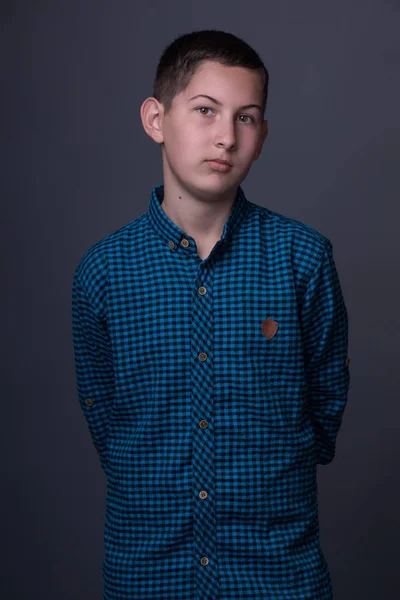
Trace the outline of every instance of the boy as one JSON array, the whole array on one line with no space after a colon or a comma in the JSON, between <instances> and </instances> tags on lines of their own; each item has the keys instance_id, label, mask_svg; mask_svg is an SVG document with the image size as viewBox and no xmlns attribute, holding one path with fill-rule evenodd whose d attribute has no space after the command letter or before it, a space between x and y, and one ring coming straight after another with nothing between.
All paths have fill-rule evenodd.
<instances>
[{"instance_id":1,"label":"boy","mask_svg":"<svg viewBox=\"0 0 400 600\"><path fill-rule=\"evenodd\" d=\"M247 200L241 185L267 138L267 121L263 119L268 89L268 73L257 53L235 35L212 29L185 34L166 47L157 69L153 96L142 103L141 118L145 131L161 148L164 184L152 189L148 212L90 247L75 270L73 286L73 334L79 398L107 480L107 502L105 528L104 597L109 600L329 600L333 594L327 565L319 543L316 465L331 463L348 393L347 315L329 239L311 227Z\"/></svg>"}]
</instances>

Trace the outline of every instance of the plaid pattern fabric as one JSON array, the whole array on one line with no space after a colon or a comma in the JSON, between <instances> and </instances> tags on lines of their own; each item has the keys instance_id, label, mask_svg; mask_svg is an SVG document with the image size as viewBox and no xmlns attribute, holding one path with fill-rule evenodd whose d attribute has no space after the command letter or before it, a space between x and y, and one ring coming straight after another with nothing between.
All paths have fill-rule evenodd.
<instances>
[{"instance_id":1,"label":"plaid pattern fabric","mask_svg":"<svg viewBox=\"0 0 400 600\"><path fill-rule=\"evenodd\" d=\"M73 341L79 399L107 481L103 574L105 600L329 600L333 597L330 576L319 542L316 466L328 463L335 457L335 442L345 408L350 376L347 354L348 320L329 239L310 226L248 201L240 186L221 237L205 260L198 256L195 241L166 216L162 207L164 185L152 188L148 212L94 244L82 257L73 277L72 310Z\"/></svg>"}]
</instances>

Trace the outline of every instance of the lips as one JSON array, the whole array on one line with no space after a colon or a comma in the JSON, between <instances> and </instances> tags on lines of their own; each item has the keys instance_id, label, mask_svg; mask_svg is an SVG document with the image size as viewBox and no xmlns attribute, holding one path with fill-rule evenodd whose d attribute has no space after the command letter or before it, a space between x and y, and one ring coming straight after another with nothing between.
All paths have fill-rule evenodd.
<instances>
[{"instance_id":1,"label":"lips","mask_svg":"<svg viewBox=\"0 0 400 600\"><path fill-rule=\"evenodd\" d=\"M225 161L220 161L210 160L209 159L208 164L213 171L225 172L229 172L232 168L232 167L229 163Z\"/></svg>"},{"instance_id":2,"label":"lips","mask_svg":"<svg viewBox=\"0 0 400 600\"><path fill-rule=\"evenodd\" d=\"M209 159L208 162L215 162L229 166L233 166L229 162L221 159L217 159L217 158L215 159Z\"/></svg>"}]
</instances>

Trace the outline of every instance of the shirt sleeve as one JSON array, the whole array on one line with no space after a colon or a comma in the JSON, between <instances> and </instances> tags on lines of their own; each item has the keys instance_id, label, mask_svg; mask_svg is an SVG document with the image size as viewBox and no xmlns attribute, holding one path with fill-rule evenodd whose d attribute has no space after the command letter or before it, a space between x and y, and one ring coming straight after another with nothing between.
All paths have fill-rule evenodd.
<instances>
[{"instance_id":1,"label":"shirt sleeve","mask_svg":"<svg viewBox=\"0 0 400 600\"><path fill-rule=\"evenodd\" d=\"M350 379L348 352L348 316L334 260L331 241L327 240L321 259L316 270L311 277L308 283L301 311L301 324L304 347L305 366L307 385L307 406L314 430L316 445L317 463L324 465L330 463L335 456L336 440L346 405Z\"/></svg>"},{"instance_id":2,"label":"shirt sleeve","mask_svg":"<svg viewBox=\"0 0 400 600\"><path fill-rule=\"evenodd\" d=\"M115 397L114 390L115 382L112 356L106 318L99 309L94 307L94 302L89 299L88 295L79 279L77 270L73 277L72 296L72 329L76 377L79 401L86 419L93 443L99 455L102 468L106 471L106 454L110 412Z\"/></svg>"}]
</instances>

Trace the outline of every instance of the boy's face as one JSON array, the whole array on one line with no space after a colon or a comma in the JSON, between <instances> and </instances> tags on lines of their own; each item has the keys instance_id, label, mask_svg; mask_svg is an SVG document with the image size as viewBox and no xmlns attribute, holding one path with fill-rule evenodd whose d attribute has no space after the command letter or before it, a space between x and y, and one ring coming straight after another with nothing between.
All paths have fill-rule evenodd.
<instances>
[{"instance_id":1,"label":"boy's face","mask_svg":"<svg viewBox=\"0 0 400 600\"><path fill-rule=\"evenodd\" d=\"M245 178L254 160L258 158L268 132L267 125L259 108L246 106L256 104L262 109L262 83L259 72L240 67L227 66L211 61L206 61L200 65L186 88L174 98L170 112L166 116L160 103L161 113L159 123L160 135L157 140L162 143L164 180L173 180L196 195L221 195L238 186ZM232 166L226 171L219 170L208 161L217 158L228 161ZM202 96L192 99L199 95L206 95L216 100Z\"/></svg>"}]
</instances>

